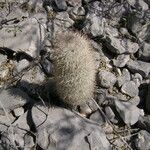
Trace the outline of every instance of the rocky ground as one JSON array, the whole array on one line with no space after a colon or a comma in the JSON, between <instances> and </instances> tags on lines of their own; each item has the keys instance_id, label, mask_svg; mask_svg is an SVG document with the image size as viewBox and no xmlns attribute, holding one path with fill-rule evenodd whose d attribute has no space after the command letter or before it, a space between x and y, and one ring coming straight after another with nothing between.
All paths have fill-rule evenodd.
<instances>
[{"instance_id":1,"label":"rocky ground","mask_svg":"<svg viewBox=\"0 0 150 150\"><path fill-rule=\"evenodd\" d=\"M21 149L30 150L34 149L41 150L110 150L150 150L150 52L150 0L8 0L10 1L1 0L0 5L0 150L12 150ZM53 77L53 65L51 60L52 40L55 34L58 30L72 30L86 35L93 46L95 59L97 63L97 89L95 89L95 101L91 101L87 106L93 111L86 118L81 116L77 112L64 108L59 102L57 94L55 91Z\"/></svg>"}]
</instances>

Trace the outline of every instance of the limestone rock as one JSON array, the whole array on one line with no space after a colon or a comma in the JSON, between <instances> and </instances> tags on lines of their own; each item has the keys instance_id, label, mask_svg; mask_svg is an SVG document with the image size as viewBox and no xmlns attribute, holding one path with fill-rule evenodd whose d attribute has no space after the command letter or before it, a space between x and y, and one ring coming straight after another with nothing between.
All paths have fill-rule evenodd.
<instances>
[{"instance_id":1,"label":"limestone rock","mask_svg":"<svg viewBox=\"0 0 150 150\"><path fill-rule=\"evenodd\" d=\"M127 67L130 68L128 69L132 71L130 72L137 73L138 73L142 75L142 77L147 77L150 71L150 64L146 62L140 61L134 61L130 59L127 63Z\"/></svg>"},{"instance_id":2,"label":"limestone rock","mask_svg":"<svg viewBox=\"0 0 150 150\"><path fill-rule=\"evenodd\" d=\"M5 113L4 109L8 112L9 112L15 109L16 108L20 107L26 104L27 103L32 102L32 101L26 93L17 88L9 88L11 89L3 90L0 94L1 99L0 97L1 104L0 107L0 114L4 115Z\"/></svg>"},{"instance_id":3,"label":"limestone rock","mask_svg":"<svg viewBox=\"0 0 150 150\"><path fill-rule=\"evenodd\" d=\"M99 73L99 77L100 85L103 87L108 88L112 86L116 83L117 80L115 75L114 74L110 72L105 70L101 70Z\"/></svg>"},{"instance_id":4,"label":"limestone rock","mask_svg":"<svg viewBox=\"0 0 150 150\"><path fill-rule=\"evenodd\" d=\"M129 81L129 82L124 83L121 89L122 92L130 96L130 97L134 97L138 95L139 92L138 87L133 81Z\"/></svg>"},{"instance_id":5,"label":"limestone rock","mask_svg":"<svg viewBox=\"0 0 150 150\"><path fill-rule=\"evenodd\" d=\"M116 109L123 120L126 124L131 125L135 124L138 120L140 115L143 116L144 114L143 110L140 109L134 105L129 102L122 102L118 100L115 100L115 103Z\"/></svg>"}]
</instances>

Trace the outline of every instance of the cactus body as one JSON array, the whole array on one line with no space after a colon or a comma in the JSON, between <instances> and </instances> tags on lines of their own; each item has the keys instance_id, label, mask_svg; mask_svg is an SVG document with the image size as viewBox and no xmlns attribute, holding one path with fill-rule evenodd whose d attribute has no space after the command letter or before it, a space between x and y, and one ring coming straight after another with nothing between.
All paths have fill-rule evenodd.
<instances>
[{"instance_id":1,"label":"cactus body","mask_svg":"<svg viewBox=\"0 0 150 150\"><path fill-rule=\"evenodd\" d=\"M56 83L56 87L58 94L63 101L73 107L81 104L84 103L92 98L95 84L95 65L91 47L88 40L83 36L77 33L71 32L66 32L64 33L60 33L56 35L54 42L54 50L53 54L54 68L54 76Z\"/></svg>"}]
</instances>

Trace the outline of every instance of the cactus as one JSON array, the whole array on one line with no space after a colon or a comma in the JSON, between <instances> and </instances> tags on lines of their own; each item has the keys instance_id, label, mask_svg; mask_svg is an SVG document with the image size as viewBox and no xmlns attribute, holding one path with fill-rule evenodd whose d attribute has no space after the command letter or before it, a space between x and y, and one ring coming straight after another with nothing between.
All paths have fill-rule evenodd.
<instances>
[{"instance_id":1,"label":"cactus","mask_svg":"<svg viewBox=\"0 0 150 150\"><path fill-rule=\"evenodd\" d=\"M64 102L70 106L75 107L78 105L84 104L86 101L90 100L93 96L94 89L95 85L95 74L96 70L95 68L95 64L92 52L92 47L90 46L90 42L83 36L78 33L76 33L69 31L71 32L62 32L57 34L55 38L53 43L54 49L53 53L54 71L54 78L56 82L56 86L57 92L59 96L63 101Z\"/></svg>"}]
</instances>

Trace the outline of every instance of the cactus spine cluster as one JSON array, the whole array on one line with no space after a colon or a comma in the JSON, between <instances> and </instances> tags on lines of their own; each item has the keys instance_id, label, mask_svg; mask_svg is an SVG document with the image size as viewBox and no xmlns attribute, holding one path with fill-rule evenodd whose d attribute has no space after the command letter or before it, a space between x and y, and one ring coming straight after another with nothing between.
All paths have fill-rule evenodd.
<instances>
[{"instance_id":1,"label":"cactus spine cluster","mask_svg":"<svg viewBox=\"0 0 150 150\"><path fill-rule=\"evenodd\" d=\"M85 37L78 33L70 32L62 32L57 34L55 38L53 43L54 47L53 55L54 69L54 77L56 82L56 86L57 92L59 96L63 101L71 106L75 107L89 100L93 97L93 93L95 85L95 64L90 43Z\"/></svg>"}]
</instances>

